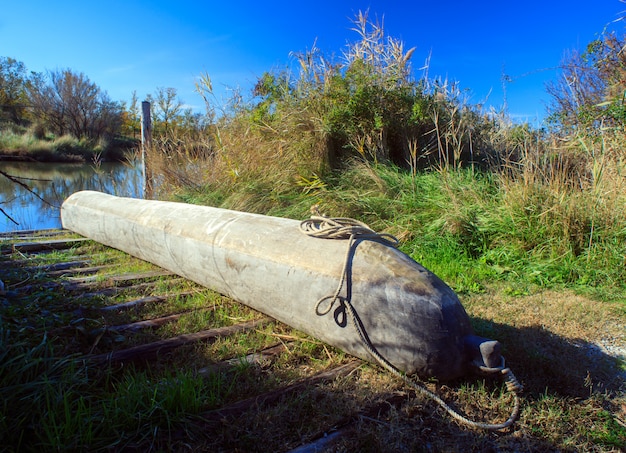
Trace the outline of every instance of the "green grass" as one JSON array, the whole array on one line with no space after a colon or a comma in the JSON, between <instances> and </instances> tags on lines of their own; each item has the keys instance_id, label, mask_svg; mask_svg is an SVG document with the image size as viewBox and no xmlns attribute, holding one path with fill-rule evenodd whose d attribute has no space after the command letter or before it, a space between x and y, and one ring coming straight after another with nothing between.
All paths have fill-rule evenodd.
<instances>
[{"instance_id":1,"label":"green grass","mask_svg":"<svg viewBox=\"0 0 626 453\"><path fill-rule=\"evenodd\" d=\"M622 195L609 189L599 204L596 193L552 187L550 181L542 183L506 178L499 174L461 169L411 173L389 165L360 165L290 188L260 190L258 185L235 184L228 196L218 186L207 185L203 191L182 193L179 199L300 219L308 218L310 205L317 204L326 215L354 217L402 239L400 248L446 281L461 297L478 334L501 341L509 364L526 386L520 436L534 440L523 448L609 451L626 447L626 430L617 420L625 397L618 373L623 373L623 360L602 354L593 358L587 350L605 337L617 337L622 349L626 294L624 258L626 254L624 207L615 202ZM394 445L421 447L407 436L412 429L424 429L409 422L400 414L394 414L386 430L393 428L397 436L390 440L377 426L363 426L355 444L364 449ZM470 413L482 412L486 406L506 414L506 406L493 407L497 389L486 388L478 382L463 385L453 398L466 403ZM515 442L503 443L503 448L521 449ZM485 444L474 444L477 449L488 448Z\"/></svg>"},{"instance_id":2,"label":"green grass","mask_svg":"<svg viewBox=\"0 0 626 453\"><path fill-rule=\"evenodd\" d=\"M187 282L173 288L164 279L158 291L195 290L191 296L174 298L162 304L150 304L125 312L104 314L97 311L98 305L122 302L105 298L74 303L70 294L45 290L0 305L0 440L10 451L168 449L190 445L203 449L278 450L291 448L315 433L398 390L406 392L399 382L377 368L366 364L348 377L317 387L307 388L273 406L255 408L233 421L203 426L201 414L282 386L349 359L345 354L276 322L252 331L220 338L213 342L182 347L144 365L104 368L79 360L80 354L108 352L176 335L239 322L258 315L242 305ZM626 313L620 302L602 303L569 293L561 294L536 287L530 296L506 295L498 288L517 283L534 286L519 276L490 281L482 264L474 274L477 280L483 279L480 288L467 288L462 298L478 334L501 340L508 363L525 386L522 417L512 433L490 438L460 429L426 400L403 397L404 402L377 418L358 418L357 430L340 442L347 449L383 448L393 451L418 449L427 442L440 449L470 448L546 448L609 451L624 447L624 430L617 420L621 398L610 378L616 364L606 357L589 358L583 349L570 344L584 337L593 342L610 320L623 319ZM435 389L470 415L479 418L506 417L511 399L496 382L470 378ZM149 270L152 266L113 250L87 242L71 251L32 256L32 264L48 263L90 253L98 263L114 264L119 272ZM468 280L457 275L472 270L471 253L454 266L450 250L460 250L450 237L430 233L432 244L421 249L424 259L447 270L457 286ZM287 350L272 363L259 366L244 364L205 373L196 372L221 360L239 357L287 341ZM179 321L138 335L102 328L189 310ZM397 232L406 231L407 243L423 244L418 233L409 230L411 216L399 210L371 216L372 222L392 230L394 219L405 218ZM400 183L393 190L381 185L375 197L383 191L397 199L416 200L402 192ZM19 284L15 268L3 278L10 285ZM437 178L429 176L422 184L437 192ZM383 172L381 178L394 181L394 175ZM125 296L129 300L143 295L130 293Z\"/></svg>"},{"instance_id":3,"label":"green grass","mask_svg":"<svg viewBox=\"0 0 626 453\"><path fill-rule=\"evenodd\" d=\"M279 192L274 188L235 185L228 196L218 188L207 186L201 191L178 194L178 200L299 219L309 217L309 207L317 203L328 216L351 217L367 222L374 230L390 232L401 239L401 249L430 269L460 293L479 293L487 283L502 282L515 291L519 288L545 288L566 287L608 298L614 298L624 294L626 278L624 259L626 255L626 221L624 207L618 205L619 214L610 210L591 212L578 207L587 205L590 194L574 190L559 197L547 197L539 207L537 200L550 186L524 187L524 182L504 181L496 174L465 170L421 172L415 175L391 166L371 166L362 164L328 177L318 187L303 189L297 185ZM515 194L523 190L533 195L522 205L516 202Z\"/></svg>"},{"instance_id":4,"label":"green grass","mask_svg":"<svg viewBox=\"0 0 626 453\"><path fill-rule=\"evenodd\" d=\"M162 303L144 305L127 311L108 313L99 312L98 307L141 297L146 294L129 292L114 298L77 296L58 289L42 289L24 294L9 294L0 306L0 441L7 451L106 450L142 449L157 445L164 449L189 435L203 438L203 430L193 416L230 404L240 399L277 388L316 370L323 370L333 359L340 363L344 356L283 326L271 324L255 330L225 337L209 343L185 346L150 362L149 366L126 364L122 369L97 366L81 358L83 354L109 352L187 333L229 325L259 317L259 313L188 281L172 284L164 277L153 291L160 294L192 291L191 295L171 298ZM156 268L152 265L93 243L86 243L69 250L20 257L29 259L29 267L89 256L93 258L92 264L114 264L116 272L140 272ZM239 357L280 343L286 336L296 341L278 362L284 368L268 374L256 366L244 365L201 374L196 371L201 368L224 359ZM115 331L115 325L186 311L176 322L135 334ZM39 270L24 281L18 263L13 267L3 267L3 281L12 289L31 282L42 284L54 281ZM112 269L103 269L95 284L105 286Z\"/></svg>"},{"instance_id":5,"label":"green grass","mask_svg":"<svg viewBox=\"0 0 626 453\"><path fill-rule=\"evenodd\" d=\"M17 133L8 129L0 129L0 155L10 159L33 160L43 162L91 162L98 159L123 161L126 151L136 144L130 141L120 140L94 142L86 139L80 139L67 135L58 137L48 136L41 138L36 137L33 133L27 130L22 133Z\"/></svg>"}]
</instances>

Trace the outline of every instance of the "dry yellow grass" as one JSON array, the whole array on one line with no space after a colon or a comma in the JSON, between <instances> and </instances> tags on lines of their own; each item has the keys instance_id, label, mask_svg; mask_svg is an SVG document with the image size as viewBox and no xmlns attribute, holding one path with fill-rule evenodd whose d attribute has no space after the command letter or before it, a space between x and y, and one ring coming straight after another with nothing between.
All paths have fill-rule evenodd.
<instances>
[{"instance_id":1,"label":"dry yellow grass","mask_svg":"<svg viewBox=\"0 0 626 453\"><path fill-rule=\"evenodd\" d=\"M625 390L626 332L626 310L623 301L613 302L597 301L569 290L549 290L526 296L509 296L495 290L469 297L463 303L481 334L496 338L503 343L506 358L518 377L523 381L528 391L535 396L544 393L557 394L577 398L588 397L596 391L608 393L618 398L622 397Z\"/></svg>"},{"instance_id":2,"label":"dry yellow grass","mask_svg":"<svg viewBox=\"0 0 626 453\"><path fill-rule=\"evenodd\" d=\"M626 347L626 332L623 323L620 327L617 322L620 317L624 318L624 307L617 303L599 302L582 295L578 295L569 290L546 290L532 295L519 297L490 293L475 295L467 299L464 303L472 315L491 319L496 322L502 322L519 328L528 327L540 327L573 341L581 338L593 342L600 341L607 336L622 337L622 347Z\"/></svg>"}]
</instances>

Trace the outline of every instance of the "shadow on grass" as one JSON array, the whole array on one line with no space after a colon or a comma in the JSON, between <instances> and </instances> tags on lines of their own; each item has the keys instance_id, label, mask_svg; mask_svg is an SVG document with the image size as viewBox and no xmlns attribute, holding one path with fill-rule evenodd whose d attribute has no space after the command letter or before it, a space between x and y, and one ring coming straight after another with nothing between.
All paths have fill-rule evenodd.
<instances>
[{"instance_id":1,"label":"shadow on grass","mask_svg":"<svg viewBox=\"0 0 626 453\"><path fill-rule=\"evenodd\" d=\"M472 322L479 335L497 339L502 345L506 363L514 372L517 378L523 383L525 396L533 397L547 393L563 397L580 398L589 397L592 392L614 394L620 391L624 385L623 370L620 370L620 360L602 351L598 345L583 339L575 339L565 338L539 326L525 327L515 327L486 320L474 318Z\"/></svg>"},{"instance_id":2,"label":"shadow on grass","mask_svg":"<svg viewBox=\"0 0 626 453\"><path fill-rule=\"evenodd\" d=\"M337 441L318 450L312 447L308 451L357 451L368 452L389 451L557 451L562 452L586 450L611 451L625 446L620 437L625 432L602 416L603 407L592 395L618 395L624 382L619 376L619 360L601 351L597 345L581 339L572 340L555 334L539 326L517 328L474 317L473 322L478 334L500 340L507 363L524 386L521 420L510 429L499 432L478 431L459 426L434 403L410 394L391 404L388 393L377 393L372 397L380 402L373 413L348 416L351 421L346 427L338 423L335 429L314 436L307 421L326 416L328 421L335 419L338 412L349 413L350 404L359 398L359 393L367 391L368 382L356 380L352 386L342 388L326 385L307 388L296 397L270 407L256 407L236 419L225 419L210 428L211 436L218 441L213 446L229 450L264 451L269 447L277 451L286 451L339 430L343 430ZM473 393L480 378L468 376L438 389L445 399L455 405L460 387L467 386ZM484 384L489 399L499 398L497 389L503 387L498 380ZM485 411L468 415L491 423L492 414ZM276 437L266 434L262 443L258 442L259 426L264 426L263 433L276 433ZM499 407L501 413L507 410Z\"/></svg>"},{"instance_id":3,"label":"shadow on grass","mask_svg":"<svg viewBox=\"0 0 626 453\"><path fill-rule=\"evenodd\" d=\"M601 421L594 409L592 418L585 418L584 410L551 419L540 419L541 402L546 394L555 395L556 403L583 405L592 391L617 392L620 384L614 372L616 360L598 351L591 343L566 339L539 327L518 328L474 318L473 322L479 334L496 338L502 342L508 365L525 386L521 420L510 429L500 432L475 431L458 425L433 402L413 395L398 382L397 391L387 386L376 387L378 371L367 366L332 382L307 386L271 404L257 403L244 413L208 421L200 414L190 415L181 423L175 422L166 426L156 417L145 422L156 436L146 441L131 433L119 442L123 451L147 451L154 448L175 451L191 445L202 451L288 451L342 429L335 444L318 451L398 452L403 451L469 451L484 452L507 451L584 451L588 450L607 451L620 447L619 440L602 439L595 441L593 435L581 434L579 429ZM241 373L235 368L224 373L224 386L235 380L249 381L250 388L270 386L276 377L271 370L254 367ZM475 377L469 376L437 389L442 396L454 405L459 401L458 390L467 384L470 394L477 390ZM485 384L488 400L498 399L500 383L496 380ZM492 423L492 413L485 412L469 415ZM365 399L369 408L363 412L362 405Z\"/></svg>"}]
</instances>

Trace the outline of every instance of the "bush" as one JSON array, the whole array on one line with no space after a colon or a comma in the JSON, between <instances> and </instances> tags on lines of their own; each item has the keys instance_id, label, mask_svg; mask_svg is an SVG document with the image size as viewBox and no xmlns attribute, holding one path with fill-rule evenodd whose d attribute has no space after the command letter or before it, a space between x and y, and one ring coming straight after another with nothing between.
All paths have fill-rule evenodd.
<instances>
[{"instance_id":1,"label":"bush","mask_svg":"<svg viewBox=\"0 0 626 453\"><path fill-rule=\"evenodd\" d=\"M37 122L31 126L31 132L34 137L39 140L43 140L46 139L46 131L45 126L41 123Z\"/></svg>"}]
</instances>

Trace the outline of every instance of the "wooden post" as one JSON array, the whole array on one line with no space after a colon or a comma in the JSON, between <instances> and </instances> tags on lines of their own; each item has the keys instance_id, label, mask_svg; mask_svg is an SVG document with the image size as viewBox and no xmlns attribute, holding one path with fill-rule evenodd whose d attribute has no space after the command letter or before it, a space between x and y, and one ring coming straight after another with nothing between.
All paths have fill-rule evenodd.
<instances>
[{"instance_id":1,"label":"wooden post","mask_svg":"<svg viewBox=\"0 0 626 453\"><path fill-rule=\"evenodd\" d=\"M151 105L148 101L143 101L142 104L141 138L142 148L142 167L144 187L143 199L148 199L153 198L152 177L148 167L149 166L147 156L152 146L152 136L151 113L150 111Z\"/></svg>"}]
</instances>

